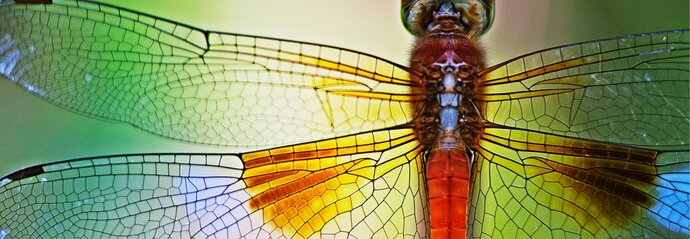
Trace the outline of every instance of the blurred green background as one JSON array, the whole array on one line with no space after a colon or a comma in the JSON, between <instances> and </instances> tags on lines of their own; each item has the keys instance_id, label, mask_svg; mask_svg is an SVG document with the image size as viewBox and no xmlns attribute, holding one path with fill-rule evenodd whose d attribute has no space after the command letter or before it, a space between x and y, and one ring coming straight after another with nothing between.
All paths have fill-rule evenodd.
<instances>
[{"instance_id":1,"label":"blurred green background","mask_svg":"<svg viewBox=\"0 0 690 239\"><path fill-rule=\"evenodd\" d=\"M358 50L405 64L413 39L404 29L399 18L399 0L378 1L364 0L315 1L303 0L279 1L213 1L163 0L149 1L127 0L99 0L118 6L181 22L204 29L274 37L318 43ZM248 149L195 145L161 138L119 123L85 117L44 102L37 97L25 92L5 79L0 79L0 175L5 175L21 168L37 164L74 158L115 154L165 152L234 152ZM688 0L659 1L623 0L600 1L596 0L564 1L518 1L498 0L496 4L496 17L493 27L482 40L488 51L489 62L493 64L539 49L587 40L638 33L688 28L690 15Z\"/></svg>"}]
</instances>

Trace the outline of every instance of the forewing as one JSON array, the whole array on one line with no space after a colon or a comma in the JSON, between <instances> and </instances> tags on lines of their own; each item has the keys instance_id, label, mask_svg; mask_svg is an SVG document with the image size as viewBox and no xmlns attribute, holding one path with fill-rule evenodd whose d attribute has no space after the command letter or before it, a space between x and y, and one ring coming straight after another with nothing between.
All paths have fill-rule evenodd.
<instances>
[{"instance_id":1,"label":"forewing","mask_svg":"<svg viewBox=\"0 0 690 239\"><path fill-rule=\"evenodd\" d=\"M558 47L526 55L489 68L482 72L483 79L478 84L478 104L485 119L496 124L579 138L619 143L644 147L651 146L674 150L686 149L690 138L688 127L690 116L689 96L690 86L688 44L690 40L688 30L678 30L621 37L587 42Z\"/></svg>"},{"instance_id":2,"label":"forewing","mask_svg":"<svg viewBox=\"0 0 690 239\"><path fill-rule=\"evenodd\" d=\"M140 238L298 238L332 236L339 238L353 237L373 238L428 237L426 213L427 208L420 152L422 147L416 140L411 129L402 128L367 132L333 139L241 154L205 155L174 154L158 155L129 155L81 159L32 167L17 172L2 179L0 186L0 232L12 238L31 237L37 235L66 237L109 238L135 237Z\"/></svg>"},{"instance_id":3,"label":"forewing","mask_svg":"<svg viewBox=\"0 0 690 239\"><path fill-rule=\"evenodd\" d=\"M191 142L218 145L273 145L321 139L408 123L411 118L409 83L406 68L366 54L338 48L300 42L202 30L182 24L97 3L56 0L51 4L16 4L11 1L0 4L0 74L32 93L58 106L91 116L126 123L158 135Z\"/></svg>"},{"instance_id":4,"label":"forewing","mask_svg":"<svg viewBox=\"0 0 690 239\"><path fill-rule=\"evenodd\" d=\"M607 143L584 140L501 126L491 126L484 129L475 153L476 159L472 174L471 201L468 219L471 237L510 238L687 238L690 233L690 177L690 156L688 151L672 151L644 149Z\"/></svg>"}]
</instances>

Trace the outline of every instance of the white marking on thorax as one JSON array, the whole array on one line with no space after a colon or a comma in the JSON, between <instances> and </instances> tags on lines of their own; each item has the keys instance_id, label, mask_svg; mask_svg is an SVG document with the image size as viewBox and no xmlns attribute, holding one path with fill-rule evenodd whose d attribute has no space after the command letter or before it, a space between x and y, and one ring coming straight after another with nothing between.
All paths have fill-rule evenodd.
<instances>
[{"instance_id":1,"label":"white marking on thorax","mask_svg":"<svg viewBox=\"0 0 690 239\"><path fill-rule=\"evenodd\" d=\"M456 128L458 124L459 114L458 106L462 96L456 89L458 81L456 75L451 72L446 72L441 80L442 82L442 88L438 94L439 103L442 108L439 113L439 122L446 132L451 131Z\"/></svg>"},{"instance_id":2,"label":"white marking on thorax","mask_svg":"<svg viewBox=\"0 0 690 239\"><path fill-rule=\"evenodd\" d=\"M433 65L440 68L444 75L439 79L439 88L436 96L441 107L438 113L438 118L440 125L446 133L453 132L461 121L461 118L459 106L463 96L460 92L460 82L458 78L458 70L467 64L461 60L456 62L457 57L452 50L447 50Z\"/></svg>"}]
</instances>

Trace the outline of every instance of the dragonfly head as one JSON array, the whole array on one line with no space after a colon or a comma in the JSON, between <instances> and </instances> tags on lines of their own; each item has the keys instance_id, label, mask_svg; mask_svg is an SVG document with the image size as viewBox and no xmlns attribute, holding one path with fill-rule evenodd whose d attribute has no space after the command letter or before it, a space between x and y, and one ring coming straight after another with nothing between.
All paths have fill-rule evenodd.
<instances>
[{"instance_id":1,"label":"dragonfly head","mask_svg":"<svg viewBox=\"0 0 690 239\"><path fill-rule=\"evenodd\" d=\"M486 32L491 25L493 18L494 10L493 6L494 4L493 0L402 0L402 9L401 16L406 29L413 34L420 37L431 31L434 26L438 16L441 15L446 25L451 20L460 28L460 32L467 35L478 36ZM457 19L450 19L454 15L458 15Z\"/></svg>"},{"instance_id":2,"label":"dragonfly head","mask_svg":"<svg viewBox=\"0 0 690 239\"><path fill-rule=\"evenodd\" d=\"M461 17L460 13L455 10L451 2L444 2L439 6L438 10L432 13L433 19L428 29L428 34L441 34L441 35L458 33L456 34L462 34L466 32L466 26L462 24Z\"/></svg>"}]
</instances>

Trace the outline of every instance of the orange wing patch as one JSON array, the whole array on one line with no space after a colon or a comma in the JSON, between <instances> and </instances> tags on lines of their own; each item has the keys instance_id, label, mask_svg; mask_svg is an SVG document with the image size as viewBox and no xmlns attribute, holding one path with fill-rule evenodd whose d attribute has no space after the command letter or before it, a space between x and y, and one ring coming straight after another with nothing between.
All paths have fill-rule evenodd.
<instances>
[{"instance_id":1,"label":"orange wing patch","mask_svg":"<svg viewBox=\"0 0 690 239\"><path fill-rule=\"evenodd\" d=\"M325 226L328 221L363 204L370 196L363 188L374 180L398 166L412 161L422 150L410 129L397 129L370 132L333 139L249 153L241 156L246 166L242 177L252 198L248 202L248 207L253 211L261 211L263 222L273 227L274 231L289 237L293 236L308 237Z\"/></svg>"}]
</instances>

